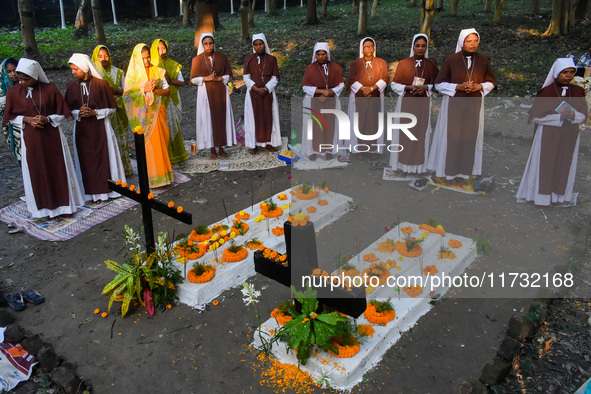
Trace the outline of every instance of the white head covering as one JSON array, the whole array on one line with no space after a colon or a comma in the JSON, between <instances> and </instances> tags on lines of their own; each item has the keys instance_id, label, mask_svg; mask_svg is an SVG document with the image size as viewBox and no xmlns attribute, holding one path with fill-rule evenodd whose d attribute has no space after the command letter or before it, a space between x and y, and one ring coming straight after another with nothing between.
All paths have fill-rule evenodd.
<instances>
[{"instance_id":1,"label":"white head covering","mask_svg":"<svg viewBox=\"0 0 591 394\"><path fill-rule=\"evenodd\" d=\"M49 83L49 81L40 65L37 61L25 58L21 58L19 61L15 71L20 72L38 81L45 83Z\"/></svg>"},{"instance_id":2,"label":"white head covering","mask_svg":"<svg viewBox=\"0 0 591 394\"><path fill-rule=\"evenodd\" d=\"M88 55L79 53L74 53L69 60L67 64L73 64L81 69L83 72L91 74L94 78L103 79L101 75L96 68Z\"/></svg>"},{"instance_id":3,"label":"white head covering","mask_svg":"<svg viewBox=\"0 0 591 394\"><path fill-rule=\"evenodd\" d=\"M479 42L480 41L480 37L478 32L473 28L468 28L470 29L463 29L460 33L457 43L455 53L459 52L462 50L464 42L468 35L472 34L476 34L478 38Z\"/></svg>"},{"instance_id":4,"label":"white head covering","mask_svg":"<svg viewBox=\"0 0 591 394\"><path fill-rule=\"evenodd\" d=\"M204 52L203 41L203 39L207 37L211 37L214 41L214 52L215 50L215 39L213 34L211 33L202 33L200 37L197 53L197 55L198 55Z\"/></svg>"},{"instance_id":5,"label":"white head covering","mask_svg":"<svg viewBox=\"0 0 591 394\"><path fill-rule=\"evenodd\" d=\"M265 53L270 55L271 53L265 36L263 33L259 33L257 34L253 34L251 42L252 45L257 40L261 40L264 42L265 48ZM253 53L255 53L256 52L253 46Z\"/></svg>"},{"instance_id":6,"label":"white head covering","mask_svg":"<svg viewBox=\"0 0 591 394\"><path fill-rule=\"evenodd\" d=\"M573 58L559 58L555 60L555 61L544 83L543 88L548 86L554 83L557 77L564 69L569 68L576 68Z\"/></svg>"},{"instance_id":7,"label":"white head covering","mask_svg":"<svg viewBox=\"0 0 591 394\"><path fill-rule=\"evenodd\" d=\"M330 56L330 52L329 45L327 42L319 42L315 44L312 57L312 63L316 62L316 53L321 50L325 51L327 54L327 58L329 62L331 60Z\"/></svg>"},{"instance_id":8,"label":"white head covering","mask_svg":"<svg viewBox=\"0 0 591 394\"><path fill-rule=\"evenodd\" d=\"M418 33L420 34L415 34L412 40L411 45L410 56L408 57L413 57L414 55L414 45L417 39L421 37L425 39L427 43L427 47L426 51L424 55L425 58L428 58L428 49L429 39L427 35L423 33Z\"/></svg>"},{"instance_id":9,"label":"white head covering","mask_svg":"<svg viewBox=\"0 0 591 394\"><path fill-rule=\"evenodd\" d=\"M374 51L373 56L376 57L377 47L374 39L370 37L365 37L360 41L359 52L359 56L360 58L364 57L363 52L363 44L366 40L370 40L373 42L374 46Z\"/></svg>"}]
</instances>

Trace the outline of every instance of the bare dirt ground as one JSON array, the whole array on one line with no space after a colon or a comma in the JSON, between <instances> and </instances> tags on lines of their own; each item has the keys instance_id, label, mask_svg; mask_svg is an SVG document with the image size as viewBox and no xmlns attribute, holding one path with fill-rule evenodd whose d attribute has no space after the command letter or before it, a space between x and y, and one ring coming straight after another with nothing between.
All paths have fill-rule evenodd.
<instances>
[{"instance_id":1,"label":"bare dirt ground","mask_svg":"<svg viewBox=\"0 0 591 394\"><path fill-rule=\"evenodd\" d=\"M149 317L144 310L136 310L124 318L114 313L103 319L92 314L96 307L106 311L108 299L100 295L103 287L113 277L102 261L115 258L122 245L121 233L125 224L138 228L142 220L137 207L92 228L67 242L42 242L24 234L9 234L6 225L0 225L0 285L3 292L34 288L46 296L47 301L17 314L17 322L31 333L37 333L54 346L59 356L76 366L78 374L96 393L117 392L213 392L217 393L274 392L270 387L260 385L260 367L255 351L249 347L257 323L253 309L242 304L240 289L227 290L218 299L220 303L200 311L180 304ZM580 192L578 205L569 209L549 208L542 210L529 204L516 204L515 195L530 149L532 129L506 115L489 114L486 120L484 171L497 177L496 190L481 197L442 190L417 192L400 183L383 181L381 172L369 170L369 159L356 157L348 170L334 170L321 174L294 174L295 178L324 177L331 188L338 181L339 192L351 196L360 206L320 233L318 240L320 259L329 266L337 254L355 254L352 245L358 243L362 249L383 234L384 228L398 219L418 223L434 216L451 233L472 237L476 228L482 228L490 241L492 253L478 257L468 272L511 272L527 267L546 271L569 261L575 255L584 268L576 281L588 281L589 266L587 236L590 223L591 137L583 132L575 189ZM440 302L392 347L381 362L352 392L361 393L382 391L435 393L454 392L458 380L479 377L482 367L494 357L511 315L526 315L532 293L521 290L485 294L473 293L467 299L458 289ZM528 388L549 392L571 392L591 375L591 364L585 350L591 348L587 319L591 309L586 300L557 302L550 312L548 331L557 337L551 350L525 379ZM194 224L210 224L223 219L222 196L231 212L250 205L252 184L257 202L268 195L273 182L275 190L289 187L290 167L258 172L217 172L192 176L192 180L169 191L161 198L177 201L194 216ZM0 193L1 206L9 205L24 194L18 165L2 142L0 146L0 165L3 183ZM264 292L258 308L264 316L290 295L287 289L258 275L249 281ZM186 140L194 134L194 88L181 89L184 108L183 133ZM158 232L188 233L192 228L156 213L154 221ZM71 77L67 71L51 71L48 76L62 91ZM244 95L232 95L235 115L240 113ZM15 391L25 393L42 389L31 381ZM281 98L282 114L290 111L286 98ZM504 389L512 393L520 383L510 382ZM282 118L282 130L289 131L289 118ZM524 121L518 109L510 113ZM570 379L551 378L568 374ZM589 294L577 295L589 299Z\"/></svg>"}]
</instances>

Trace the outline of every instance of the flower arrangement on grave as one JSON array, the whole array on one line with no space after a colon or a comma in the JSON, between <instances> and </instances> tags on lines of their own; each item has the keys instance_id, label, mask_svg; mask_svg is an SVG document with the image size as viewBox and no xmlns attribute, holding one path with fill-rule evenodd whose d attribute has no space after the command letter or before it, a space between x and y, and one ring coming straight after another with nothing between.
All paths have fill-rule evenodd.
<instances>
[{"instance_id":1,"label":"flower arrangement on grave","mask_svg":"<svg viewBox=\"0 0 591 394\"><path fill-rule=\"evenodd\" d=\"M313 185L308 182L304 182L300 187L296 187L295 190L295 197L301 200L310 200L316 198L319 194L319 192L314 190L315 189L311 186Z\"/></svg>"},{"instance_id":2,"label":"flower arrangement on grave","mask_svg":"<svg viewBox=\"0 0 591 394\"><path fill-rule=\"evenodd\" d=\"M446 259L450 259L452 260L456 258L456 257L455 253L450 250L451 249L445 247L441 247L439 252L437 255L437 259L440 260Z\"/></svg>"},{"instance_id":3,"label":"flower arrangement on grave","mask_svg":"<svg viewBox=\"0 0 591 394\"><path fill-rule=\"evenodd\" d=\"M337 348L335 353L331 348L328 352L334 356L340 358L348 358L352 357L359 352L360 348L360 344L358 340L354 335L350 334L344 334L339 336L333 337L331 339L331 343L334 348Z\"/></svg>"},{"instance_id":4,"label":"flower arrangement on grave","mask_svg":"<svg viewBox=\"0 0 591 394\"><path fill-rule=\"evenodd\" d=\"M211 231L214 233L220 233L229 229L229 226L220 223L213 226L212 225Z\"/></svg>"},{"instance_id":5,"label":"flower arrangement on grave","mask_svg":"<svg viewBox=\"0 0 591 394\"><path fill-rule=\"evenodd\" d=\"M371 338L375 332L375 330L371 324L359 324L356 329L356 331L360 334Z\"/></svg>"},{"instance_id":6,"label":"flower arrangement on grave","mask_svg":"<svg viewBox=\"0 0 591 394\"><path fill-rule=\"evenodd\" d=\"M277 226L272 229L272 233L276 236L280 236L284 235L284 227L280 226Z\"/></svg>"},{"instance_id":7,"label":"flower arrangement on grave","mask_svg":"<svg viewBox=\"0 0 591 394\"><path fill-rule=\"evenodd\" d=\"M436 227L426 224L422 223L424 224L419 225L419 229L425 230L431 232L429 233L439 234L443 236L444 236L446 232L445 231L441 225L437 225Z\"/></svg>"},{"instance_id":8,"label":"flower arrangement on grave","mask_svg":"<svg viewBox=\"0 0 591 394\"><path fill-rule=\"evenodd\" d=\"M240 211L239 213L235 214L235 218L241 220L248 220L250 218L250 214L249 214L244 211Z\"/></svg>"},{"instance_id":9,"label":"flower arrangement on grave","mask_svg":"<svg viewBox=\"0 0 591 394\"><path fill-rule=\"evenodd\" d=\"M419 257L422 253L422 248L420 245L424 239L422 238L411 237L407 234L405 238L405 242L398 241L396 244L396 247L399 254L405 257Z\"/></svg>"},{"instance_id":10,"label":"flower arrangement on grave","mask_svg":"<svg viewBox=\"0 0 591 394\"><path fill-rule=\"evenodd\" d=\"M363 261L370 263L372 263L379 260L375 254L373 253L368 253L363 256Z\"/></svg>"},{"instance_id":11,"label":"flower arrangement on grave","mask_svg":"<svg viewBox=\"0 0 591 394\"><path fill-rule=\"evenodd\" d=\"M232 220L234 224L232 225L231 230L240 235L244 235L249 229L249 226L245 223L243 222L239 219L234 219Z\"/></svg>"},{"instance_id":12,"label":"flower arrangement on grave","mask_svg":"<svg viewBox=\"0 0 591 394\"><path fill-rule=\"evenodd\" d=\"M133 300L145 306L149 314L153 315L156 307L160 305L166 305L177 299L175 286L183 280L181 273L173 264L173 246L167 239L168 233L158 237L154 252L148 255L143 248L140 242L140 233L136 233L131 227L125 225L124 237L125 263L121 264L111 260L104 261L108 268L116 272L116 277L104 287L102 294L110 296L108 309L109 312L114 301L122 301L121 310L122 316L126 315Z\"/></svg>"},{"instance_id":13,"label":"flower arrangement on grave","mask_svg":"<svg viewBox=\"0 0 591 394\"><path fill-rule=\"evenodd\" d=\"M201 242L209 240L212 237L213 233L207 226L203 225L200 225L191 231L190 235L190 239L194 242Z\"/></svg>"},{"instance_id":14,"label":"flower arrangement on grave","mask_svg":"<svg viewBox=\"0 0 591 394\"><path fill-rule=\"evenodd\" d=\"M338 272L339 276L342 275L345 277L348 277L353 278L361 275L361 272L353 265L347 264L342 266L341 266Z\"/></svg>"},{"instance_id":15,"label":"flower arrangement on grave","mask_svg":"<svg viewBox=\"0 0 591 394\"><path fill-rule=\"evenodd\" d=\"M287 200L288 198L288 196L286 194L282 193L277 196L279 200Z\"/></svg>"},{"instance_id":16,"label":"flower arrangement on grave","mask_svg":"<svg viewBox=\"0 0 591 394\"><path fill-rule=\"evenodd\" d=\"M281 216L283 213L283 209L280 207L270 199L260 204L261 212L261 214L267 218L273 218Z\"/></svg>"},{"instance_id":17,"label":"flower arrangement on grave","mask_svg":"<svg viewBox=\"0 0 591 394\"><path fill-rule=\"evenodd\" d=\"M436 266L434 265L428 265L423 268L423 274L427 276L431 275L432 276L439 272Z\"/></svg>"},{"instance_id":18,"label":"flower arrangement on grave","mask_svg":"<svg viewBox=\"0 0 591 394\"><path fill-rule=\"evenodd\" d=\"M252 239L251 239L244 244L244 248L245 247L252 250L257 250L262 246L263 246L262 242L255 238L254 238Z\"/></svg>"},{"instance_id":19,"label":"flower arrangement on grave","mask_svg":"<svg viewBox=\"0 0 591 394\"><path fill-rule=\"evenodd\" d=\"M364 317L370 322L375 324L384 325L391 321L395 318L396 314L390 299L384 301L373 300L368 303L366 309L364 313Z\"/></svg>"},{"instance_id":20,"label":"flower arrangement on grave","mask_svg":"<svg viewBox=\"0 0 591 394\"><path fill-rule=\"evenodd\" d=\"M306 211L309 213L313 213L317 211L316 207L312 206L310 206L306 208Z\"/></svg>"},{"instance_id":21,"label":"flower arrangement on grave","mask_svg":"<svg viewBox=\"0 0 591 394\"><path fill-rule=\"evenodd\" d=\"M414 298L419 295L423 293L423 287L416 285L412 286L409 286L403 287L403 291L407 293L411 298Z\"/></svg>"},{"instance_id":22,"label":"flower arrangement on grave","mask_svg":"<svg viewBox=\"0 0 591 394\"><path fill-rule=\"evenodd\" d=\"M321 200L318 200L317 204L321 206L325 206L328 205L328 201L324 199L319 199Z\"/></svg>"},{"instance_id":23,"label":"flower arrangement on grave","mask_svg":"<svg viewBox=\"0 0 591 394\"><path fill-rule=\"evenodd\" d=\"M243 246L234 244L233 239L231 242L231 246L226 249L222 254L222 260L226 262L238 262L244 260L248 255L248 250Z\"/></svg>"},{"instance_id":24,"label":"flower arrangement on grave","mask_svg":"<svg viewBox=\"0 0 591 394\"><path fill-rule=\"evenodd\" d=\"M391 275L389 270L391 267L387 264L382 261L378 263L373 262L370 266L362 271L362 276L366 275L370 277L378 277L380 285L385 285L387 280Z\"/></svg>"},{"instance_id":25,"label":"flower arrangement on grave","mask_svg":"<svg viewBox=\"0 0 591 394\"><path fill-rule=\"evenodd\" d=\"M206 265L196 262L191 270L187 273L187 278L190 282L199 284L208 282L212 280L215 275L215 265Z\"/></svg>"},{"instance_id":26,"label":"flower arrangement on grave","mask_svg":"<svg viewBox=\"0 0 591 394\"><path fill-rule=\"evenodd\" d=\"M408 227L404 227L400 229L403 234L412 234L413 232L413 230L411 226L406 226Z\"/></svg>"},{"instance_id":27,"label":"flower arrangement on grave","mask_svg":"<svg viewBox=\"0 0 591 394\"><path fill-rule=\"evenodd\" d=\"M396 243L393 239L388 238L384 241L379 243L378 244L377 252L378 251L382 253L393 253L397 250Z\"/></svg>"},{"instance_id":28,"label":"flower arrangement on grave","mask_svg":"<svg viewBox=\"0 0 591 394\"><path fill-rule=\"evenodd\" d=\"M287 266L287 255L282 254L270 249L271 248L267 248L263 245L262 244L259 248L264 258L265 257L266 258L274 261L285 266Z\"/></svg>"},{"instance_id":29,"label":"flower arrangement on grave","mask_svg":"<svg viewBox=\"0 0 591 394\"><path fill-rule=\"evenodd\" d=\"M290 286L296 300L301 304L301 313L294 308L288 307L289 314L292 316L292 320L285 322L284 326L277 331L275 335L278 340L286 343L288 349L296 351L298 360L301 364L305 365L310 356L315 346L327 351L339 352L333 344L332 338L341 336L348 333L347 329L350 325L347 318L341 316L336 312L318 312L319 304L317 298L317 292L309 288L303 292L297 291L294 286Z\"/></svg>"},{"instance_id":30,"label":"flower arrangement on grave","mask_svg":"<svg viewBox=\"0 0 591 394\"><path fill-rule=\"evenodd\" d=\"M448 241L448 245L452 248L461 248L462 246L462 242L458 240L455 239L451 239Z\"/></svg>"},{"instance_id":31,"label":"flower arrangement on grave","mask_svg":"<svg viewBox=\"0 0 591 394\"><path fill-rule=\"evenodd\" d=\"M330 192L329 191L329 189L326 185L326 181L323 181L320 186L315 186L314 188L317 190L324 191L326 193Z\"/></svg>"},{"instance_id":32,"label":"flower arrangement on grave","mask_svg":"<svg viewBox=\"0 0 591 394\"><path fill-rule=\"evenodd\" d=\"M189 260L195 260L203 256L207 250L206 246L201 243L195 243L189 236L188 240L180 241L174 246L174 251L180 255L180 257L185 258Z\"/></svg>"},{"instance_id":33,"label":"flower arrangement on grave","mask_svg":"<svg viewBox=\"0 0 591 394\"><path fill-rule=\"evenodd\" d=\"M302 227L306 225L310 219L310 216L302 213L298 213L288 218L288 221L290 221L294 227L300 226Z\"/></svg>"},{"instance_id":34,"label":"flower arrangement on grave","mask_svg":"<svg viewBox=\"0 0 591 394\"><path fill-rule=\"evenodd\" d=\"M270 316L276 319L279 325L283 326L287 321L291 321L293 319L289 312L289 308L294 308L293 302L290 299L276 308L272 311Z\"/></svg>"}]
</instances>

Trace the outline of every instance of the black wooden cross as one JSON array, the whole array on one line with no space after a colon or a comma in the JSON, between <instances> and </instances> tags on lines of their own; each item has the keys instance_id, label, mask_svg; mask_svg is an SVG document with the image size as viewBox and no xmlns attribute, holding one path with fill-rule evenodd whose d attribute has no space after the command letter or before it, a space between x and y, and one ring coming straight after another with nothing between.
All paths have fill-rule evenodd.
<instances>
[{"instance_id":1,"label":"black wooden cross","mask_svg":"<svg viewBox=\"0 0 591 394\"><path fill-rule=\"evenodd\" d=\"M140 203L142 207L142 213L147 254L151 254L155 249L155 242L152 218L152 209L156 210L187 224L192 224L192 215L184 211L179 213L176 207L168 207L168 205L153 198L149 200L148 196L150 192L145 149L145 139L143 134L134 133L134 137L136 149L138 177L139 177L139 195L136 190L132 190L117 184L111 180L108 183L110 189L122 195Z\"/></svg>"},{"instance_id":2,"label":"black wooden cross","mask_svg":"<svg viewBox=\"0 0 591 394\"><path fill-rule=\"evenodd\" d=\"M261 251L256 251L254 255L255 271L286 286L294 285L296 289L302 291L302 276L309 276L315 268L319 267L318 262L315 231L313 223L309 222L304 226L293 227L290 221L285 221L284 226L284 235L286 244L287 266L270 259L265 258ZM326 305L340 312L356 318L360 316L366 309L365 287L353 288L351 293L338 287L333 291L329 288L317 288L319 306Z\"/></svg>"}]
</instances>

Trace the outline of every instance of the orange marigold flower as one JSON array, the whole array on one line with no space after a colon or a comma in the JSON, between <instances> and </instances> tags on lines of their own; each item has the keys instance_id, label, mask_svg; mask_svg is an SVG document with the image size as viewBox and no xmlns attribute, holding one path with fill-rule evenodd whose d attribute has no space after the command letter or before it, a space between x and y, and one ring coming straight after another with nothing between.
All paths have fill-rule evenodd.
<instances>
[{"instance_id":1,"label":"orange marigold flower","mask_svg":"<svg viewBox=\"0 0 591 394\"><path fill-rule=\"evenodd\" d=\"M94 314L99 314L100 313L100 309L98 307L96 310L95 308Z\"/></svg>"},{"instance_id":2,"label":"orange marigold flower","mask_svg":"<svg viewBox=\"0 0 591 394\"><path fill-rule=\"evenodd\" d=\"M142 126L137 126L133 128L133 132L137 134L141 135L145 132L144 131Z\"/></svg>"},{"instance_id":3,"label":"orange marigold flower","mask_svg":"<svg viewBox=\"0 0 591 394\"><path fill-rule=\"evenodd\" d=\"M102 318L106 318L107 316L107 312L103 312L101 315Z\"/></svg>"},{"instance_id":4,"label":"orange marigold flower","mask_svg":"<svg viewBox=\"0 0 591 394\"><path fill-rule=\"evenodd\" d=\"M122 187L126 188L128 185L127 181L126 183L125 181L123 184L122 182Z\"/></svg>"},{"instance_id":5,"label":"orange marigold flower","mask_svg":"<svg viewBox=\"0 0 591 394\"><path fill-rule=\"evenodd\" d=\"M170 304L166 305L167 310L168 309L171 309L173 307L171 306L173 305Z\"/></svg>"},{"instance_id":6,"label":"orange marigold flower","mask_svg":"<svg viewBox=\"0 0 591 394\"><path fill-rule=\"evenodd\" d=\"M213 300L212 304L215 306L218 306L219 305L219 301L217 300Z\"/></svg>"},{"instance_id":7,"label":"orange marigold flower","mask_svg":"<svg viewBox=\"0 0 591 394\"><path fill-rule=\"evenodd\" d=\"M153 193L149 193L147 197L148 197L149 200L154 199L154 194Z\"/></svg>"},{"instance_id":8,"label":"orange marigold flower","mask_svg":"<svg viewBox=\"0 0 591 394\"><path fill-rule=\"evenodd\" d=\"M140 189L137 189L136 193L138 194L142 194L141 193Z\"/></svg>"},{"instance_id":9,"label":"orange marigold flower","mask_svg":"<svg viewBox=\"0 0 591 394\"><path fill-rule=\"evenodd\" d=\"M175 204L173 203L175 202L171 201L168 203L168 207L171 208L173 208Z\"/></svg>"},{"instance_id":10,"label":"orange marigold flower","mask_svg":"<svg viewBox=\"0 0 591 394\"><path fill-rule=\"evenodd\" d=\"M116 182L116 185L121 185L121 183L122 183L120 179L119 178Z\"/></svg>"},{"instance_id":11,"label":"orange marigold flower","mask_svg":"<svg viewBox=\"0 0 591 394\"><path fill-rule=\"evenodd\" d=\"M314 206L310 206L306 209L308 213L311 213L316 212L316 208Z\"/></svg>"},{"instance_id":12,"label":"orange marigold flower","mask_svg":"<svg viewBox=\"0 0 591 394\"><path fill-rule=\"evenodd\" d=\"M130 191L134 191L135 189L135 185L131 185L129 188Z\"/></svg>"},{"instance_id":13,"label":"orange marigold flower","mask_svg":"<svg viewBox=\"0 0 591 394\"><path fill-rule=\"evenodd\" d=\"M182 213L183 212L183 208L182 206L178 206L177 211L178 213Z\"/></svg>"}]
</instances>

